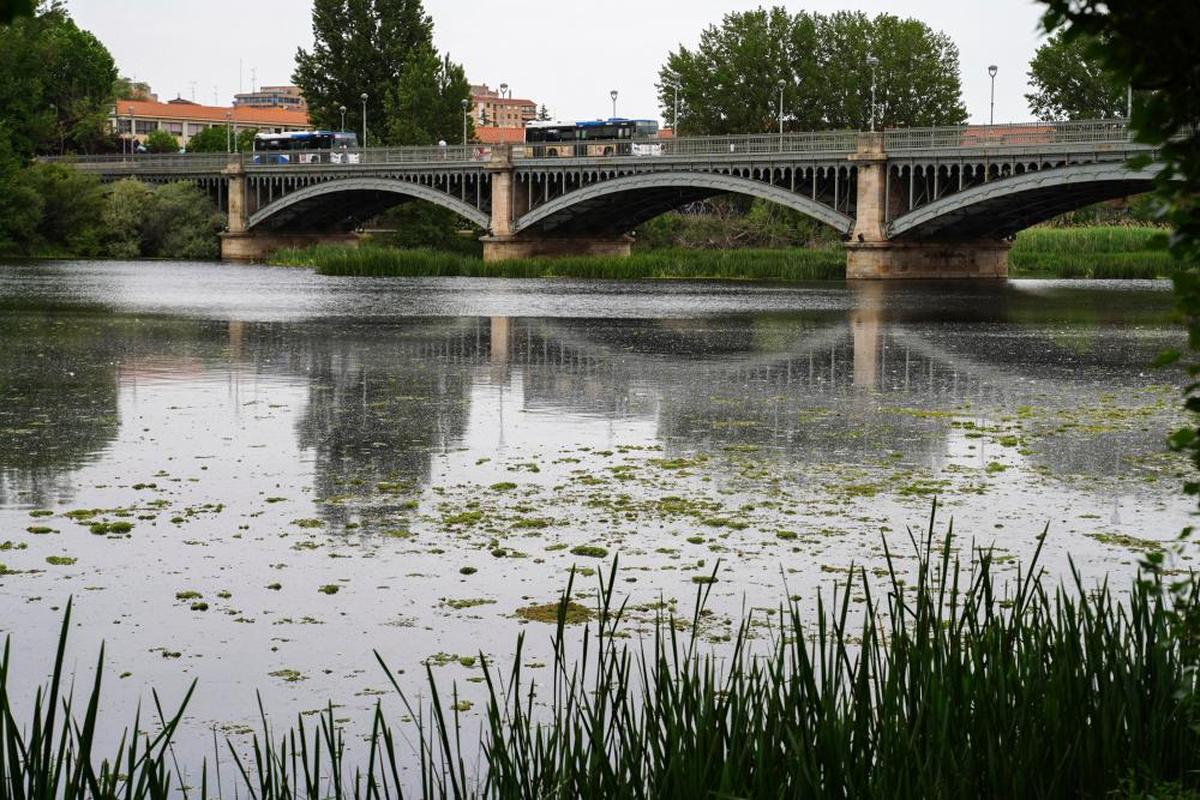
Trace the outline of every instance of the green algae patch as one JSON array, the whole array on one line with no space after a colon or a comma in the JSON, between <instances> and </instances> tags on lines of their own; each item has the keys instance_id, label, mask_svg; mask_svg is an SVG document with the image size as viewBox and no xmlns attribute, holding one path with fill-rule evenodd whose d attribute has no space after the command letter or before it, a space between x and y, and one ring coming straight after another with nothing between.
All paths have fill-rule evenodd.
<instances>
[{"instance_id":1,"label":"green algae patch","mask_svg":"<svg viewBox=\"0 0 1200 800\"><path fill-rule=\"evenodd\" d=\"M29 512L29 516L36 518L49 517L54 515L54 511L43 509L35 510Z\"/></svg>"},{"instance_id":2,"label":"green algae patch","mask_svg":"<svg viewBox=\"0 0 1200 800\"><path fill-rule=\"evenodd\" d=\"M710 585L719 581L715 576L709 575L708 576L702 575L695 575L697 576L692 576L691 581L696 584L705 585Z\"/></svg>"},{"instance_id":3,"label":"green algae patch","mask_svg":"<svg viewBox=\"0 0 1200 800\"><path fill-rule=\"evenodd\" d=\"M318 591L327 595L333 595L338 593L341 587L336 584L326 584L319 587Z\"/></svg>"},{"instance_id":4,"label":"green algae patch","mask_svg":"<svg viewBox=\"0 0 1200 800\"><path fill-rule=\"evenodd\" d=\"M484 598L465 598L463 599L447 599L443 600L444 604L452 609L459 610L494 604L495 600Z\"/></svg>"},{"instance_id":5,"label":"green algae patch","mask_svg":"<svg viewBox=\"0 0 1200 800\"><path fill-rule=\"evenodd\" d=\"M512 491L518 488L518 484L511 482L501 482L490 485L489 489L494 492L507 492Z\"/></svg>"},{"instance_id":6,"label":"green algae patch","mask_svg":"<svg viewBox=\"0 0 1200 800\"><path fill-rule=\"evenodd\" d=\"M30 526L26 528L27 532L34 535L45 535L59 532L57 530L46 526Z\"/></svg>"},{"instance_id":7,"label":"green algae patch","mask_svg":"<svg viewBox=\"0 0 1200 800\"><path fill-rule=\"evenodd\" d=\"M94 535L125 534L133 530L133 524L127 521L117 521L115 522L100 522L92 523L89 527L89 531Z\"/></svg>"},{"instance_id":8,"label":"green algae patch","mask_svg":"<svg viewBox=\"0 0 1200 800\"><path fill-rule=\"evenodd\" d=\"M544 529L553 525L552 520L544 518L522 518L515 521L512 525L512 529L522 529L537 530Z\"/></svg>"},{"instance_id":9,"label":"green algae patch","mask_svg":"<svg viewBox=\"0 0 1200 800\"><path fill-rule=\"evenodd\" d=\"M189 601L201 599L203 596L200 592L192 590L183 591L177 592L175 596L176 600L181 601Z\"/></svg>"},{"instance_id":10,"label":"green algae patch","mask_svg":"<svg viewBox=\"0 0 1200 800\"><path fill-rule=\"evenodd\" d=\"M321 528L325 525L321 520L310 518L300 518L292 521L292 524L305 529Z\"/></svg>"},{"instance_id":11,"label":"green algae patch","mask_svg":"<svg viewBox=\"0 0 1200 800\"><path fill-rule=\"evenodd\" d=\"M50 556L46 558L46 563L55 566L69 566L73 565L77 562L77 558L66 556Z\"/></svg>"},{"instance_id":12,"label":"green algae patch","mask_svg":"<svg viewBox=\"0 0 1200 800\"><path fill-rule=\"evenodd\" d=\"M478 524L483 518L483 512L479 510L472 510L443 516L442 523L449 526L462 525L468 526Z\"/></svg>"},{"instance_id":13,"label":"green algae patch","mask_svg":"<svg viewBox=\"0 0 1200 800\"><path fill-rule=\"evenodd\" d=\"M297 670L288 668L267 673L272 677L278 678L289 683L293 683L306 680L306 676Z\"/></svg>"},{"instance_id":14,"label":"green algae patch","mask_svg":"<svg viewBox=\"0 0 1200 800\"><path fill-rule=\"evenodd\" d=\"M468 576L476 574L478 570L475 567L465 566L459 569L459 573L465 576Z\"/></svg>"},{"instance_id":15,"label":"green algae patch","mask_svg":"<svg viewBox=\"0 0 1200 800\"><path fill-rule=\"evenodd\" d=\"M579 545L570 550L571 554L582 557L597 558L603 558L607 556L608 550L604 547L592 545Z\"/></svg>"},{"instance_id":16,"label":"green algae patch","mask_svg":"<svg viewBox=\"0 0 1200 800\"><path fill-rule=\"evenodd\" d=\"M517 617L528 621L557 624L561 614L566 624L585 624L595 617L595 611L583 605L571 601L564 604L557 602L531 605L519 609L515 612Z\"/></svg>"},{"instance_id":17,"label":"green algae patch","mask_svg":"<svg viewBox=\"0 0 1200 800\"><path fill-rule=\"evenodd\" d=\"M1124 548L1132 551L1144 553L1153 553L1160 552L1163 548L1163 544L1157 541L1144 539L1125 534L1117 533L1113 534L1098 533L1089 535L1089 537L1103 544Z\"/></svg>"}]
</instances>

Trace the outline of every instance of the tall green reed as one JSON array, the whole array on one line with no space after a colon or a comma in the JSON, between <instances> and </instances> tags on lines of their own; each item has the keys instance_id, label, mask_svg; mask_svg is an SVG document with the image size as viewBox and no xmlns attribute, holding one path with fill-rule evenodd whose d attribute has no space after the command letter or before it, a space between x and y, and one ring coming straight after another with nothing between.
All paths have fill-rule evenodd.
<instances>
[{"instance_id":1,"label":"tall green reed","mask_svg":"<svg viewBox=\"0 0 1200 800\"><path fill-rule=\"evenodd\" d=\"M924 536L909 534L912 556L901 557L884 541L887 575L877 582L861 567L829 594L818 592L813 620L792 600L772 613L769 639L754 638L763 628L747 617L725 645L705 640L712 581L699 584L692 617L684 622L658 613L649 637L626 637L629 607L616 596L618 561L599 577L595 622L576 635L566 624L576 574L569 578L550 639L555 661L544 686L525 673L523 634L507 670L480 655L488 699L480 736L459 710L457 686L446 693L427 666L425 701L413 700L379 654L375 654L413 722L394 727L377 704L364 754L351 758L331 706L311 728L303 719L277 736L259 702L262 729L245 752L228 743L237 778L230 793L203 768L199 797L245 795L255 800L294 798L575 798L816 797L941 798L980 797L1057 798L1168 791L1183 797L1200 788L1200 715L1196 704L1198 648L1183 626L1197 611L1171 602L1195 603L1197 576L1185 577L1194 591L1167 593L1158 574L1135 580L1123 591L1087 585L1072 563L1069 578L1053 583L1038 565L1044 533L1030 567L1002 574L988 549L971 546L963 564L952 524L938 537L935 508ZM161 732L139 747L138 722L112 758L94 764L101 665L82 721L76 721L61 685L69 606L50 687L36 698L29 733L15 721L8 691L8 649L0 673L0 798L155 798L194 792L172 777L165 756L184 709L168 719L158 707Z\"/></svg>"}]
</instances>

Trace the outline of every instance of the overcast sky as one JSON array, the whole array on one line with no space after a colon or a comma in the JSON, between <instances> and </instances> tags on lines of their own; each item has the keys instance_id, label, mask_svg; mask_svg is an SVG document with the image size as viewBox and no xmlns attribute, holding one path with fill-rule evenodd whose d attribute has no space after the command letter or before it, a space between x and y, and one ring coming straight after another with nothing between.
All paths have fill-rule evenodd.
<instances>
[{"instance_id":1,"label":"overcast sky","mask_svg":"<svg viewBox=\"0 0 1200 800\"><path fill-rule=\"evenodd\" d=\"M682 43L693 47L705 25L718 22L725 13L772 4L737 0L606 0L592 4L579 2L557 3L546 0L424 0L434 20L436 44L464 66L471 82L509 83L515 95L546 104L558 119L592 118L610 113L609 90L620 90L619 115L635 117L657 117L653 82L668 52ZM179 95L206 103L228 104L239 87L249 92L253 69L258 86L289 83L297 47L311 46L310 0L67 0L77 22L97 35L110 48L123 74L147 81L163 100ZM916 17L949 34L960 47L965 100L972 122L987 122L989 87L987 65L997 63L996 122L1030 119L1025 99L1028 63L1041 37L1037 26L1042 5L1028 0L812 0L782 3L792 10L828 11L854 9Z\"/></svg>"}]
</instances>

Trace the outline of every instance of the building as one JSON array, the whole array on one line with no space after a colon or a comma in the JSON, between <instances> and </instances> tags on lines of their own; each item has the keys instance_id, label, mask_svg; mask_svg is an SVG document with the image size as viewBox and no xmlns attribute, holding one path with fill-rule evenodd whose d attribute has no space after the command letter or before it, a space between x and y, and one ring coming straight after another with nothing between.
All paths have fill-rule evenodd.
<instances>
[{"instance_id":1,"label":"building","mask_svg":"<svg viewBox=\"0 0 1200 800\"><path fill-rule=\"evenodd\" d=\"M533 100L512 98L511 93L493 90L484 84L471 86L472 103L471 114L477 131L487 128L523 128L529 122L536 120L538 115L538 106Z\"/></svg>"},{"instance_id":2,"label":"building","mask_svg":"<svg viewBox=\"0 0 1200 800\"><path fill-rule=\"evenodd\" d=\"M299 87L289 85L287 86L265 86L252 93L242 93L235 95L234 106L239 107L262 108L276 108L300 111L307 113L307 103Z\"/></svg>"},{"instance_id":3,"label":"building","mask_svg":"<svg viewBox=\"0 0 1200 800\"><path fill-rule=\"evenodd\" d=\"M312 130L307 113L290 109L235 106L231 108L200 105L187 100L178 100L167 103L138 100L119 100L110 112L110 125L120 136L132 136L141 143L154 130L164 130L176 137L184 148L191 137L207 128L230 126L235 134L247 128L274 133Z\"/></svg>"}]
</instances>

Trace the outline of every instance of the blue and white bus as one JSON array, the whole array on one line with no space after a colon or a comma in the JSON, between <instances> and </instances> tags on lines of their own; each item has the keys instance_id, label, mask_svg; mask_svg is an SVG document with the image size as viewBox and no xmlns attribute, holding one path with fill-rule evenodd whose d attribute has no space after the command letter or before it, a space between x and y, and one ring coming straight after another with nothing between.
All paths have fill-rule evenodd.
<instances>
[{"instance_id":1,"label":"blue and white bus","mask_svg":"<svg viewBox=\"0 0 1200 800\"><path fill-rule=\"evenodd\" d=\"M306 131L275 134L257 134L254 139L253 148L254 153L253 164L358 163L360 157L356 151L359 142L355 133L326 131Z\"/></svg>"},{"instance_id":2,"label":"blue and white bus","mask_svg":"<svg viewBox=\"0 0 1200 800\"><path fill-rule=\"evenodd\" d=\"M575 123L553 122L531 122L525 128L525 140L527 145L533 145L534 157L586 157L624 155L656 155L661 153L661 145L644 142L657 136L659 130L657 121L620 118L612 118L605 120L580 121Z\"/></svg>"}]
</instances>

